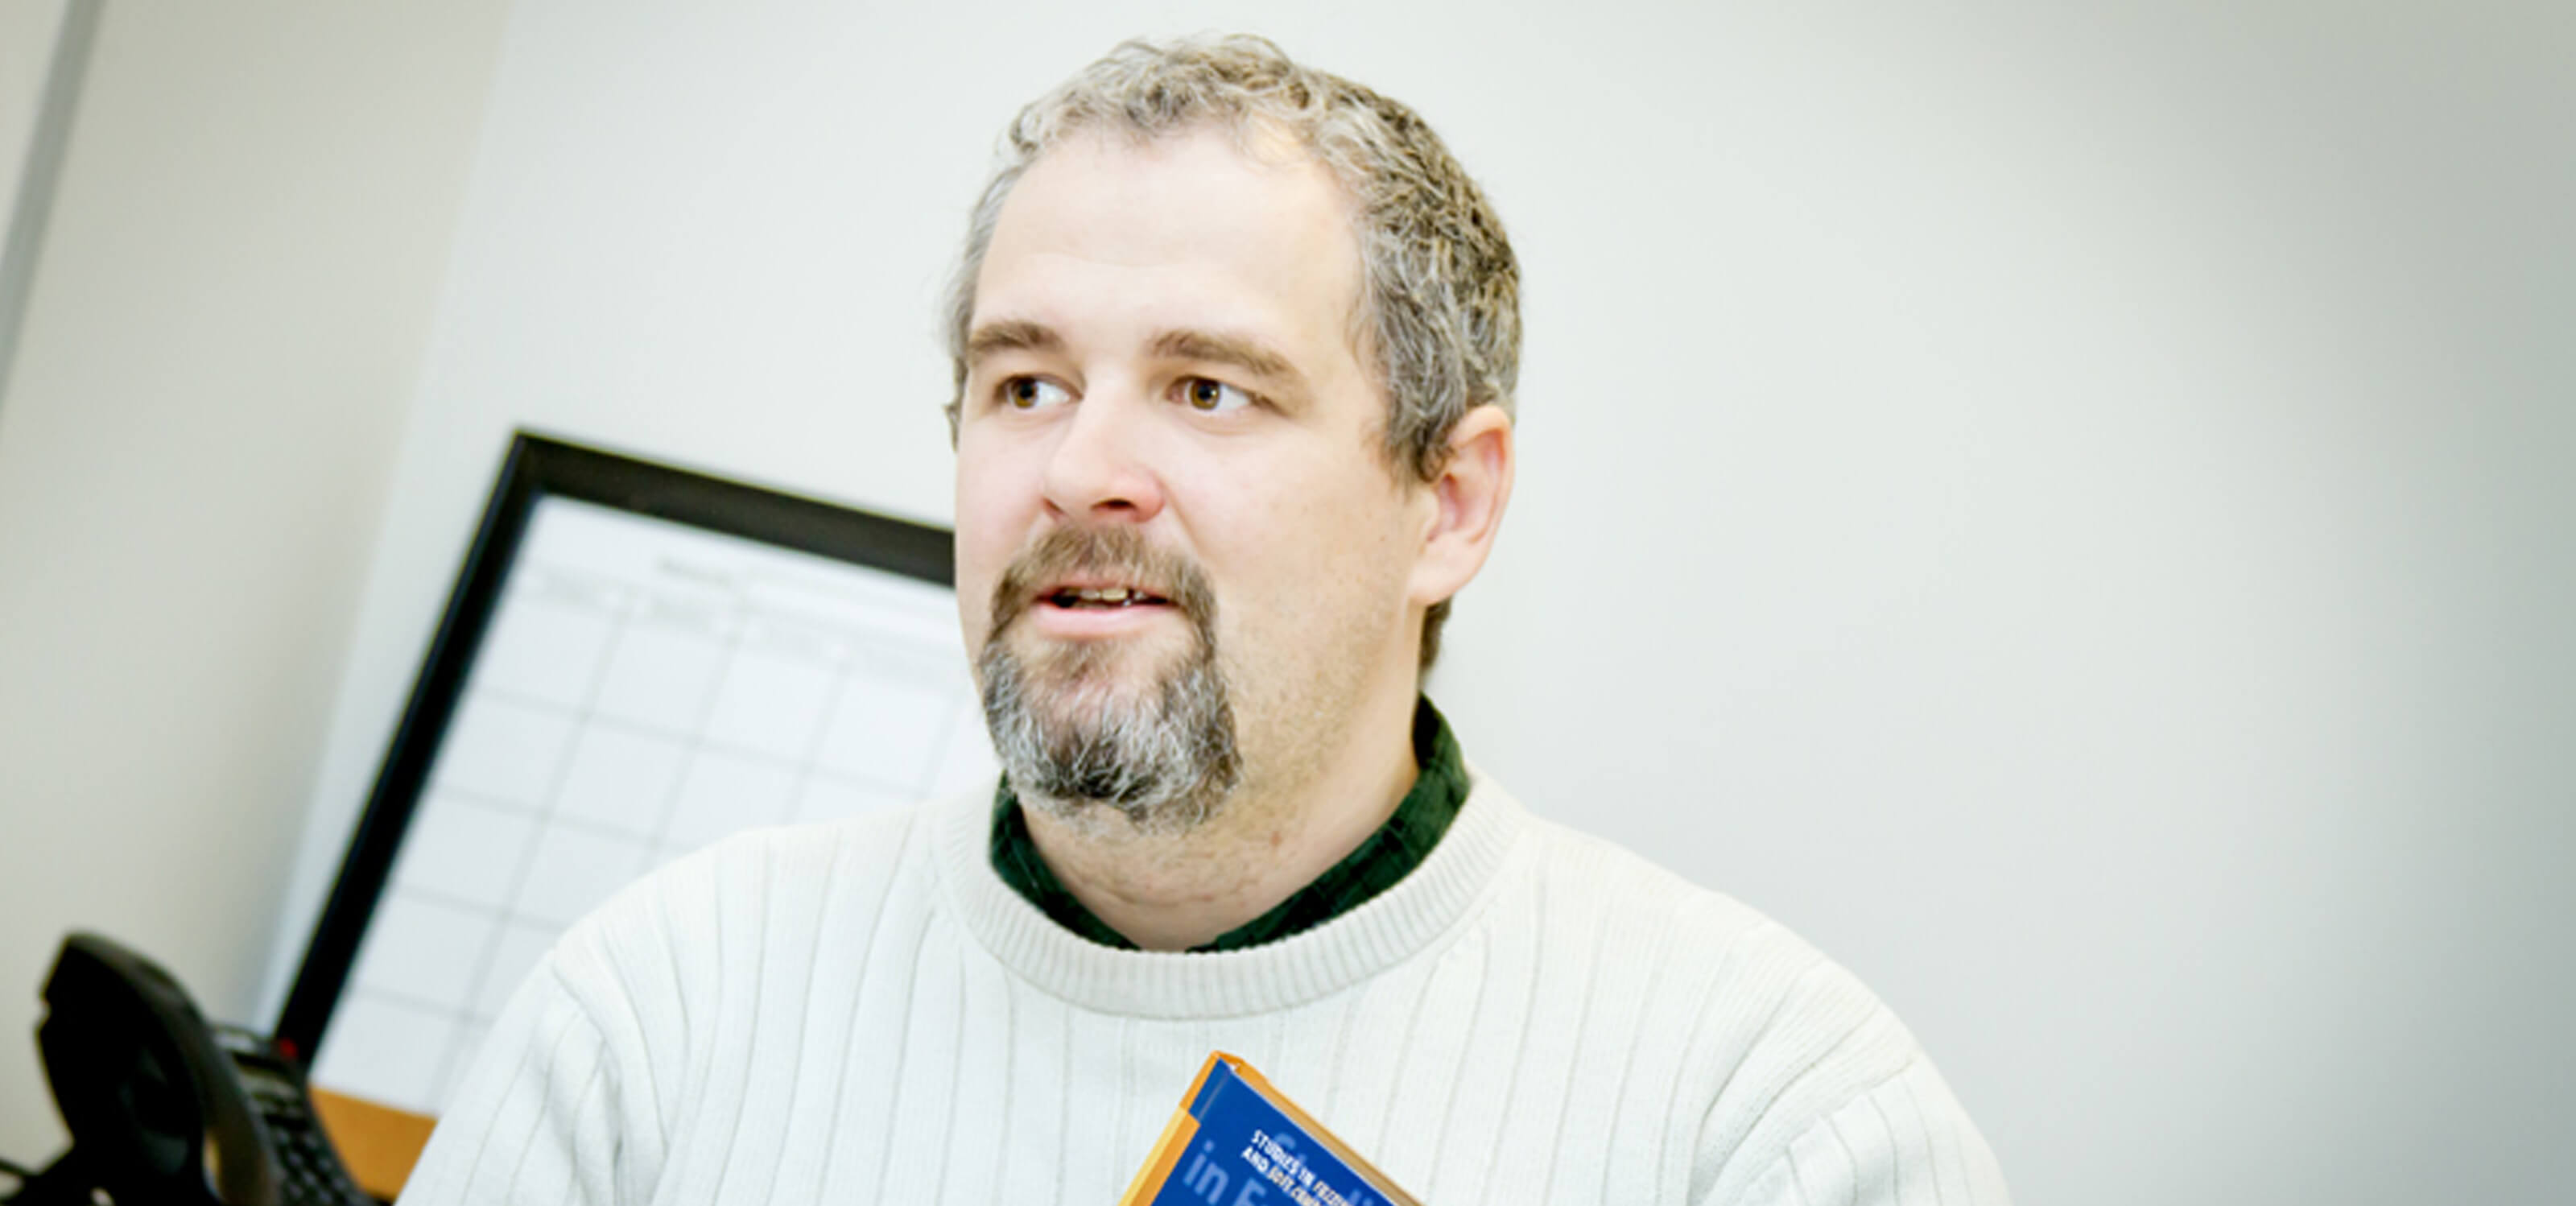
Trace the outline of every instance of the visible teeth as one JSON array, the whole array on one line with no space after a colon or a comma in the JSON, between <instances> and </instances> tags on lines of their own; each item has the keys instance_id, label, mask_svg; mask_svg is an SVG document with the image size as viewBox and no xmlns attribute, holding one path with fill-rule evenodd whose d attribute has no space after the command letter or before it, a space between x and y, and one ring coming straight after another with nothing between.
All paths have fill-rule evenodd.
<instances>
[{"instance_id":1,"label":"visible teeth","mask_svg":"<svg viewBox=\"0 0 2576 1206\"><path fill-rule=\"evenodd\" d=\"M1124 605L1132 601L1141 601L1145 596L1140 592L1131 592L1128 588L1112 587L1108 588L1082 588L1068 592L1075 601L1081 603L1112 605Z\"/></svg>"}]
</instances>

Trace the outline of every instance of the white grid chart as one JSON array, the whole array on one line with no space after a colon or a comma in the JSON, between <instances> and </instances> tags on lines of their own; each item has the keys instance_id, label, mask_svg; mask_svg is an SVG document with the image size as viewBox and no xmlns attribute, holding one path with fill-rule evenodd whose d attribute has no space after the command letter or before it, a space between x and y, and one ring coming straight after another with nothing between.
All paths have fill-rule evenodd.
<instances>
[{"instance_id":1,"label":"white grid chart","mask_svg":"<svg viewBox=\"0 0 2576 1206\"><path fill-rule=\"evenodd\" d=\"M988 785L997 773L959 644L952 592L911 578L579 502L551 497L539 502L313 1066L317 1085L411 1111L436 1115L511 992L570 923L648 870L742 828L852 815Z\"/></svg>"}]
</instances>

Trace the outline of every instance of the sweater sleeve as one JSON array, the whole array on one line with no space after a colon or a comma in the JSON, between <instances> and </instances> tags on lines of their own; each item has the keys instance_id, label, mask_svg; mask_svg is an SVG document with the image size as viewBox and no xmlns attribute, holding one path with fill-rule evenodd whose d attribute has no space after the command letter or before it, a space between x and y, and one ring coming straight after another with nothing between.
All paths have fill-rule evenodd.
<instances>
[{"instance_id":1,"label":"sweater sleeve","mask_svg":"<svg viewBox=\"0 0 2576 1206\"><path fill-rule=\"evenodd\" d=\"M1689 1199L1698 1206L2008 1206L2008 1196L1992 1153L1913 1035L1852 973L1773 925L1752 934L1737 957L1745 970L1726 983L1718 1032L1732 1037L1715 1047L1729 1054L1706 1067L1721 1084L1698 1125L1697 1166Z\"/></svg>"},{"instance_id":2,"label":"sweater sleeve","mask_svg":"<svg viewBox=\"0 0 2576 1206\"><path fill-rule=\"evenodd\" d=\"M1814 1123L1749 1184L1742 1200L1749 1206L2010 1206L2007 1190L1992 1152L1931 1064L1918 1057L1898 1073Z\"/></svg>"},{"instance_id":3,"label":"sweater sleeve","mask_svg":"<svg viewBox=\"0 0 2576 1206\"><path fill-rule=\"evenodd\" d=\"M620 1191L639 1184L626 1143L631 1098L622 1103L617 1067L607 1039L551 958L515 993L435 1129L400 1198L401 1206L494 1206L505 1203L562 1203L602 1206L632 1197Z\"/></svg>"}]
</instances>

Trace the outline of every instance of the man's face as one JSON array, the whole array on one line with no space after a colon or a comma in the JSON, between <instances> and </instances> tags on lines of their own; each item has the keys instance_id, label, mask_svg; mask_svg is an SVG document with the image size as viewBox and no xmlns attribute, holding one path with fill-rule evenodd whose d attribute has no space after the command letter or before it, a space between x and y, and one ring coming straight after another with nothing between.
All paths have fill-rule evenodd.
<instances>
[{"instance_id":1,"label":"man's face","mask_svg":"<svg viewBox=\"0 0 2576 1206\"><path fill-rule=\"evenodd\" d=\"M1140 143L1121 136L1078 136L1048 153L1021 178L1004 206L978 280L958 441L957 538L960 617L992 709L997 671L1007 678L1027 732L1093 762L1110 749L1099 742L1178 707L1225 728L1240 761L1203 789L1290 787L1321 772L1362 700L1411 699L1420 609L1408 597L1413 561L1436 505L1429 491L1399 478L1378 451L1387 404L1354 344L1361 268L1345 200L1327 172L1293 147L1263 145L1247 157L1222 132L1202 131ZM1167 732L1143 745L1186 746L1208 735Z\"/></svg>"}]
</instances>

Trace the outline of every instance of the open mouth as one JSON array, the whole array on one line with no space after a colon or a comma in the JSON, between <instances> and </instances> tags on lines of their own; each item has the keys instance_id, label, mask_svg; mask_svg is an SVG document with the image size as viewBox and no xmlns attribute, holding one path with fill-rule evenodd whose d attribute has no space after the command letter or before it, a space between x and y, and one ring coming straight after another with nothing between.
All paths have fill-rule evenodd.
<instances>
[{"instance_id":1,"label":"open mouth","mask_svg":"<svg viewBox=\"0 0 2576 1206\"><path fill-rule=\"evenodd\" d=\"M1124 587L1077 587L1065 586L1041 596L1041 601L1050 606L1070 610L1112 610L1148 606L1170 605L1168 599L1136 588Z\"/></svg>"}]
</instances>

